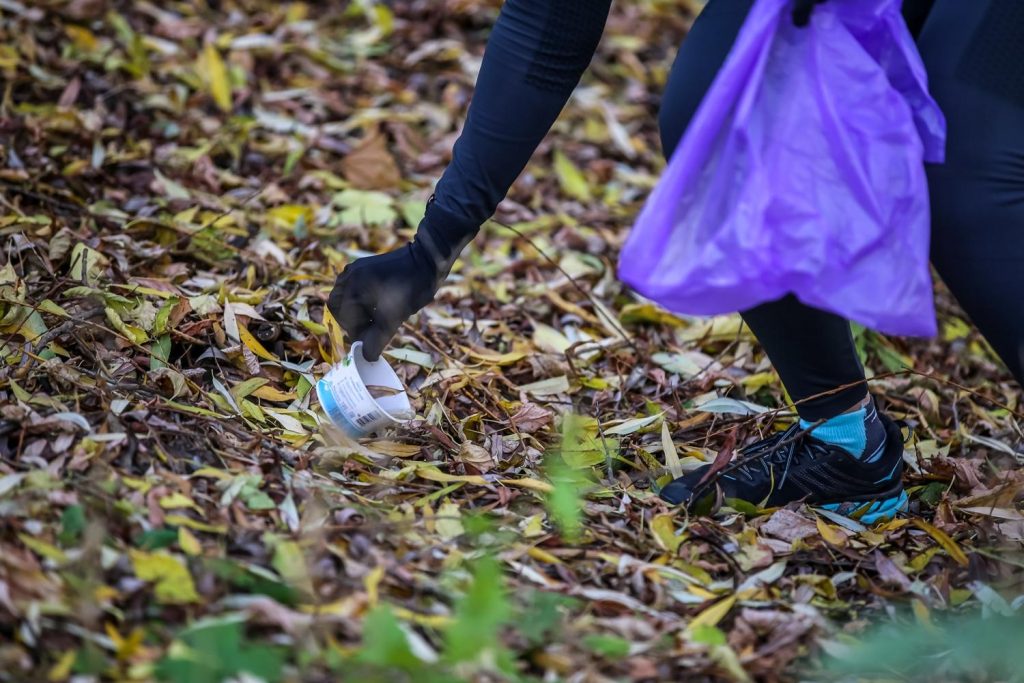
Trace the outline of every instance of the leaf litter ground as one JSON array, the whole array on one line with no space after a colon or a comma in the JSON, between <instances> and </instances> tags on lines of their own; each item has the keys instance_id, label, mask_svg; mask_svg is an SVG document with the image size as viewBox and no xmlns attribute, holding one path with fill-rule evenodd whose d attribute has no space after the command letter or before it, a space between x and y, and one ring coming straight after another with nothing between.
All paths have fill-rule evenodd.
<instances>
[{"instance_id":1,"label":"leaf litter ground","mask_svg":"<svg viewBox=\"0 0 1024 683\"><path fill-rule=\"evenodd\" d=\"M691 517L663 505L653 492L670 477L792 422L795 414L763 352L737 318L679 319L625 292L613 279L617 249L661 166L656 131L657 96L695 8L688 2L619 1L592 69L532 163L430 307L404 327L387 354L410 390L419 418L392 433L358 443L339 441L324 428L311 384L339 357L341 337L323 311L334 275L354 258L393 247L411 235L458 131L497 2L286 4L2 0L0 4L0 223L5 255L0 286L0 680L491 680L782 680L827 675L822 663L851 650L872 621L896 622L904 633L942 634L944 615L982 611L1019 625L1022 517L1019 390L941 290L942 336L930 341L888 340L858 328L857 342L877 396L913 429L906 447L910 515L873 528L811 508L729 510ZM938 658L927 674L937 681L953 663Z\"/></svg>"}]
</instances>

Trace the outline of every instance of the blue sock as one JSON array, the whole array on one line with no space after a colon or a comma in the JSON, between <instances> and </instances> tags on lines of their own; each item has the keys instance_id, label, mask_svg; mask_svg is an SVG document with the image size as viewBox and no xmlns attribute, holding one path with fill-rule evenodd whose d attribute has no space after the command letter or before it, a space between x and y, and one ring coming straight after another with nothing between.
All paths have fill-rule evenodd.
<instances>
[{"instance_id":1,"label":"blue sock","mask_svg":"<svg viewBox=\"0 0 1024 683\"><path fill-rule=\"evenodd\" d=\"M813 428L811 435L824 442L843 448L854 456L867 462L872 462L881 457L884 452L886 436L885 431L872 400L868 406L855 411L836 416ZM808 430L815 423L800 419L800 427Z\"/></svg>"}]
</instances>

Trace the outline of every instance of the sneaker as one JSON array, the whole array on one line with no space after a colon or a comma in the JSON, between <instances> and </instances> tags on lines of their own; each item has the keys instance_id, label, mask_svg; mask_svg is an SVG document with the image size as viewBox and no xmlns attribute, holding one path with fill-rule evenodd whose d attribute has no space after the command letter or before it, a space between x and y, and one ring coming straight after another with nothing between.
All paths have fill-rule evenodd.
<instances>
[{"instance_id":1,"label":"sneaker","mask_svg":"<svg viewBox=\"0 0 1024 683\"><path fill-rule=\"evenodd\" d=\"M900 429L888 416L880 415L887 433L883 456L871 463L858 459L844 449L815 438L796 424L786 431L741 449L734 459L715 475L708 476L711 465L703 466L666 485L658 495L671 504L684 504L691 510L705 502L714 502L720 494L724 500L740 500L761 508L777 507L798 501L824 508L869 524L890 519L907 508L907 496L902 486L903 441Z\"/></svg>"}]
</instances>

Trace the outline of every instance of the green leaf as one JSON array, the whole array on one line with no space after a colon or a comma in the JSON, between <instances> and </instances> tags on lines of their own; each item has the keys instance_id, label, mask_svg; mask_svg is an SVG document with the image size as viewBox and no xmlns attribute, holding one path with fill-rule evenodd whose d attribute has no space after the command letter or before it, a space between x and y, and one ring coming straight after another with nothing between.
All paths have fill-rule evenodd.
<instances>
[{"instance_id":1,"label":"green leaf","mask_svg":"<svg viewBox=\"0 0 1024 683\"><path fill-rule=\"evenodd\" d=\"M579 605L579 600L556 593L536 590L531 593L530 602L517 622L517 630L533 645L538 645L545 641L550 634L555 631L561 622L565 611Z\"/></svg>"},{"instance_id":2,"label":"green leaf","mask_svg":"<svg viewBox=\"0 0 1024 683\"><path fill-rule=\"evenodd\" d=\"M628 655L630 651L630 643L624 639L618 636L603 634L589 634L583 638L583 644L589 649L601 656L611 659L619 659Z\"/></svg>"},{"instance_id":3,"label":"green leaf","mask_svg":"<svg viewBox=\"0 0 1024 683\"><path fill-rule=\"evenodd\" d=\"M295 605L299 600L299 593L289 586L261 575L255 574L234 561L221 558L205 558L203 562L204 568L241 590L256 594L265 595L285 605Z\"/></svg>"},{"instance_id":4,"label":"green leaf","mask_svg":"<svg viewBox=\"0 0 1024 683\"><path fill-rule=\"evenodd\" d=\"M468 591L457 603L453 622L445 634L445 658L450 661L464 661L476 659L483 651L498 647L498 631L512 614L505 592L501 568L497 560L489 555L477 560L474 569L472 583Z\"/></svg>"},{"instance_id":5,"label":"green leaf","mask_svg":"<svg viewBox=\"0 0 1024 683\"><path fill-rule=\"evenodd\" d=\"M167 367L171 349L171 339L169 334L161 334L150 346L150 369L158 369L162 367Z\"/></svg>"},{"instance_id":6,"label":"green leaf","mask_svg":"<svg viewBox=\"0 0 1024 683\"><path fill-rule=\"evenodd\" d=\"M274 548L274 555L271 563L275 571L291 586L306 595L312 595L313 589L305 556L300 547L295 541L285 540L274 540L270 542Z\"/></svg>"},{"instance_id":7,"label":"green leaf","mask_svg":"<svg viewBox=\"0 0 1024 683\"><path fill-rule=\"evenodd\" d=\"M343 225L382 225L392 223L398 215L394 207L393 199L388 195L382 192L347 189L334 196L333 203L342 209L339 218Z\"/></svg>"},{"instance_id":8,"label":"green leaf","mask_svg":"<svg viewBox=\"0 0 1024 683\"><path fill-rule=\"evenodd\" d=\"M73 544L81 535L85 528L86 524L84 510L81 505L76 504L65 508L61 516L61 531L59 537L60 543L65 546Z\"/></svg>"},{"instance_id":9,"label":"green leaf","mask_svg":"<svg viewBox=\"0 0 1024 683\"><path fill-rule=\"evenodd\" d=\"M397 619L388 607L381 605L366 616L363 625L363 644L354 659L358 662L386 667L394 667L405 670L415 670L424 664L413 652L406 635Z\"/></svg>"},{"instance_id":10,"label":"green leaf","mask_svg":"<svg viewBox=\"0 0 1024 683\"><path fill-rule=\"evenodd\" d=\"M182 632L169 650L167 656L158 662L155 671L157 679L174 683L219 683L223 681L240 679L242 674L249 674L249 681L254 677L268 683L273 683L280 680L285 658L283 648L248 642L244 636L242 618L238 617L204 620Z\"/></svg>"},{"instance_id":11,"label":"green leaf","mask_svg":"<svg viewBox=\"0 0 1024 683\"><path fill-rule=\"evenodd\" d=\"M717 626L706 625L700 625L693 629L689 633L690 639L694 642L712 646L726 645L727 641L726 636Z\"/></svg>"},{"instance_id":12,"label":"green leaf","mask_svg":"<svg viewBox=\"0 0 1024 683\"><path fill-rule=\"evenodd\" d=\"M70 278L89 286L94 286L98 285L107 265L108 261L101 253L80 242L73 249L71 256Z\"/></svg>"},{"instance_id":13,"label":"green leaf","mask_svg":"<svg viewBox=\"0 0 1024 683\"><path fill-rule=\"evenodd\" d=\"M140 534L136 540L136 544L140 549L148 551L157 550L170 547L177 541L177 530L168 528L159 528L157 529L149 529Z\"/></svg>"}]
</instances>

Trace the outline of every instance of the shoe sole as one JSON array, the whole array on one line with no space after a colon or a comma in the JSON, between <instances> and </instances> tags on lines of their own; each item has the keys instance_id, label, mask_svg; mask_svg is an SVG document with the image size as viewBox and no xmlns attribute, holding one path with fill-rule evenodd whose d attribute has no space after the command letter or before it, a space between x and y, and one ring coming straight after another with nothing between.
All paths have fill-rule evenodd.
<instances>
[{"instance_id":1,"label":"shoe sole","mask_svg":"<svg viewBox=\"0 0 1024 683\"><path fill-rule=\"evenodd\" d=\"M898 514L907 510L909 500L906 492L901 490L899 494L890 498L859 504L850 502L819 505L823 509L838 513L864 524L871 525L880 522L889 521L895 518ZM857 505L851 510L850 505Z\"/></svg>"}]
</instances>

